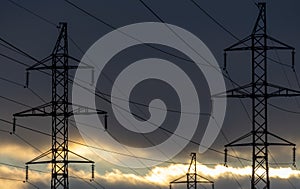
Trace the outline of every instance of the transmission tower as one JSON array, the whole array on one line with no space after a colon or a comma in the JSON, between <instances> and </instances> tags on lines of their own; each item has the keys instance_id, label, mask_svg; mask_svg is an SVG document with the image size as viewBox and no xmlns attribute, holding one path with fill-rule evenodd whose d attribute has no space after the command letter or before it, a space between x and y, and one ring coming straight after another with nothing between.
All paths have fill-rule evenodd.
<instances>
[{"instance_id":1,"label":"transmission tower","mask_svg":"<svg viewBox=\"0 0 300 189\"><path fill-rule=\"evenodd\" d=\"M92 163L92 180L94 175L94 162L78 154L69 150L68 145L68 131L69 117L73 115L83 114L87 115L92 114L102 114L106 115L106 112L101 110L94 110L84 106L73 104L69 102L69 69L78 69L78 66L69 65L69 59L76 60L76 59L68 55L68 42L67 23L60 23L59 26L60 30L59 35L54 48L50 56L35 64L27 69L27 86L28 84L28 73L32 70L41 70L39 71L51 70L52 80L52 99L49 103L14 114L14 125L16 121L16 117L26 117L37 116L44 117L48 116L52 118L52 144L51 149L47 151L30 161L26 163L26 181L28 178L28 165L33 164L52 164L51 183L51 189L69 189L68 165L71 163ZM69 160L69 154L72 154L83 160ZM51 160L41 160L41 159L51 155ZM85 68L92 68L88 66Z\"/></svg>"},{"instance_id":2,"label":"transmission tower","mask_svg":"<svg viewBox=\"0 0 300 189\"><path fill-rule=\"evenodd\" d=\"M197 163L196 157L196 153L191 153L191 161L187 172L186 175L180 177L170 182L170 189L172 189L172 184L185 184L187 185L187 189L197 189L197 184L210 184L212 185L212 189L214 189L214 182L204 177L197 174L197 167L196 163ZM185 178L186 178L186 180L182 180Z\"/></svg>"},{"instance_id":3,"label":"transmission tower","mask_svg":"<svg viewBox=\"0 0 300 189\"><path fill-rule=\"evenodd\" d=\"M267 79L268 64L267 52L271 50L288 50L292 51L292 67L294 67L294 48L272 37L267 34L266 3L258 3L257 5L259 12L255 25L250 35L233 45L225 49L224 57L225 61L224 64L226 69L226 52L233 51L251 51L252 61L252 80L250 84L238 87L217 95L215 97L220 97L224 96L236 98L250 98L252 101L252 131L228 144L225 147L225 165L227 161L227 147L248 146L252 146L252 168L251 189L256 189L261 188L266 189L270 189L269 170L269 165L268 146L293 146L293 163L295 166L295 144L284 139L275 134L271 133L268 129L268 99L272 97L288 97L299 96L300 92L295 90L290 89L269 83ZM273 142L269 142L272 137Z\"/></svg>"}]
</instances>

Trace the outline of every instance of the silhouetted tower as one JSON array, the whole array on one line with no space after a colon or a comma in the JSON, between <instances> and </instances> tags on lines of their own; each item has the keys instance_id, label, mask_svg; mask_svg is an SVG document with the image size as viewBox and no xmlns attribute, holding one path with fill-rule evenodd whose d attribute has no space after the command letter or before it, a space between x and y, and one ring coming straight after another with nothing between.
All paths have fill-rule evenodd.
<instances>
[{"instance_id":1,"label":"silhouetted tower","mask_svg":"<svg viewBox=\"0 0 300 189\"><path fill-rule=\"evenodd\" d=\"M191 153L191 161L189 166L188 171L185 175L176 179L171 182L170 183L170 189L172 189L172 184L185 184L187 185L187 189L197 189L197 184L210 184L212 185L212 189L214 189L214 182L204 177L197 174L197 167L196 163L197 163L196 157L196 153ZM186 178L186 180L184 180L182 179Z\"/></svg>"},{"instance_id":2,"label":"silhouetted tower","mask_svg":"<svg viewBox=\"0 0 300 189\"><path fill-rule=\"evenodd\" d=\"M45 164L52 163L51 185L51 189L69 189L68 168L69 163L92 163L92 178L94 174L94 162L75 153L69 150L68 145L68 121L70 116L77 114L106 114L106 112L101 110L93 110L87 107L73 104L69 102L69 96L68 92L70 79L69 78L69 69L78 69L78 66L73 66L69 65L69 59L77 60L68 55L68 42L67 23L60 23L60 32L54 48L50 56L35 64L27 69L27 82L28 80L28 72L32 70L51 70L52 74L52 98L51 102L45 104L31 109L14 114L14 123L17 116L18 117L38 116L43 117L50 116L52 119L52 144L51 149L30 161L26 163L26 181L28 178L28 164ZM73 154L84 160L69 160L69 153ZM51 154L51 160L40 160L46 157ZM90 69L93 67L85 67ZM50 62L50 65L46 64Z\"/></svg>"},{"instance_id":3,"label":"silhouetted tower","mask_svg":"<svg viewBox=\"0 0 300 189\"><path fill-rule=\"evenodd\" d=\"M269 83L267 78L268 68L267 70L268 63L267 52L270 50L292 50L292 66L294 66L294 48L272 37L267 34L266 3L257 3L259 13L255 25L251 34L247 37L235 44L225 49L224 56L225 60L224 64L226 69L226 52L231 51L251 51L252 61L252 79L251 83L228 91L226 91L227 97L240 98L250 98L252 101L252 131L228 144L225 147L225 165L227 160L227 147L246 146L252 146L252 168L251 189L256 189L261 188L266 189L270 189L269 172L268 146L293 146L293 154L294 156L293 160L295 160L295 144L288 141L272 133L268 129L268 99L272 97L286 97L299 96L300 92L295 90L290 89ZM222 97L224 93L220 94L214 96L218 97ZM271 137L276 142L269 142Z\"/></svg>"}]
</instances>

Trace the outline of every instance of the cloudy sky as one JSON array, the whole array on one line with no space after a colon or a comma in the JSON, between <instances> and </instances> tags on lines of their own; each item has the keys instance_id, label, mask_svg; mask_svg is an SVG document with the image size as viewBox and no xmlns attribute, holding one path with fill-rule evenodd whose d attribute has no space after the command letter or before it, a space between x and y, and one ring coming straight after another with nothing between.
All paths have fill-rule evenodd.
<instances>
[{"instance_id":1,"label":"cloudy sky","mask_svg":"<svg viewBox=\"0 0 300 189\"><path fill-rule=\"evenodd\" d=\"M103 136L110 136L121 144L118 149L106 140L96 135L85 134L80 128L88 128L99 127L99 125L88 125L78 122L76 127L71 116L69 140L69 149L96 162L95 182L90 182L91 168L89 164L82 165L70 164L70 189L85 188L138 188L143 189L168 188L169 182L186 173L191 152L197 152L212 111L208 84L203 73L196 68L192 61L185 61L190 58L176 49L157 44L151 44L154 48L143 45L135 45L116 54L103 69L96 83L97 89L106 94L111 94L113 86L126 91L128 85L112 85L124 68L141 59L151 58L164 59L176 64L192 80L198 95L198 102L201 106L201 112L185 112L180 102L180 97L170 84L153 79L141 82L134 86L127 99L121 92L107 97L111 101L118 103L131 101L137 103L129 103L129 112L121 114L127 118L127 124L122 124L115 114L123 111L102 99L95 97L97 108L107 111L109 115L108 131L102 132ZM223 49L237 41L231 34L241 39L251 33L258 11L254 0L232 1L205 1L195 0L199 7L189 0L175 0L156 1L144 0L144 5L138 0L119 1L115 0L91 1L72 1L78 8L63 0L47 1L31 1L3 0L0 7L1 23L0 37L39 60L50 55L59 32L56 26L60 22L68 22L69 52L71 56L81 60L84 55L97 40L118 28L137 23L161 21L144 6L146 5L164 22L184 29L203 41L210 50L221 67L223 66ZM0 161L0 188L18 189L23 188L50 188L50 165L30 165L29 183L23 183L25 176L24 164L49 149L51 145L51 137L44 134L51 134L51 123L49 118L20 118L16 122L27 128L17 127L16 134L10 134L12 115L23 110L40 105L51 99L51 78L45 74L33 71L30 76L30 89L24 88L26 64L32 66L35 62L3 46L1 41L0 52L0 104L0 136L1 140ZM202 153L197 153L199 174L214 181L216 188L250 188L251 162L251 153L250 148L229 149L229 153L233 156L228 158L228 167L223 166L223 146L251 129L251 121L247 115L251 113L250 100L227 99L227 108L222 129L210 149ZM290 54L285 52L270 52L269 57L278 63L269 61L269 81L276 84L298 90L300 86L297 80L297 74L300 70L297 51L300 47L299 37L300 27L298 22L300 2L295 0L281 1L267 1L268 34L296 48L296 59L295 72L290 68L291 62ZM300 99L292 98L282 98L269 101L273 105L269 109L269 130L300 146L298 122L300 114ZM292 147L270 147L270 170L271 184L273 188L291 188L300 187L300 171L292 166ZM194 133L180 151L173 156L166 151L157 150L159 144L167 141L176 130L179 120L184 116L197 116L198 122ZM229 55L227 70L232 80L241 85L250 82L250 53L236 53ZM149 127L143 134L137 132L143 129L145 119L151 122L153 115L164 118L155 125L161 129ZM185 87L182 77L178 76L175 83ZM107 49L114 45L118 45L118 40L113 39ZM227 89L232 88L232 83L225 79ZM160 153L152 154L148 147L152 147ZM155 162L154 166L140 167L146 165ZM186 90L184 94L192 95L191 91ZM188 111L194 104L187 104ZM171 149L181 141L175 141ZM70 76L74 77L75 71L71 71ZM70 154L70 159L79 159ZM175 188L184 188L184 184ZM187 131L192 126L187 124ZM298 157L295 163L300 164ZM144 75L136 72L136 76ZM132 147L139 150L131 151ZM170 29L170 36L174 34ZM88 149L87 144L93 147ZM299 149L296 155L300 155ZM164 70L160 67L155 69Z\"/></svg>"}]
</instances>

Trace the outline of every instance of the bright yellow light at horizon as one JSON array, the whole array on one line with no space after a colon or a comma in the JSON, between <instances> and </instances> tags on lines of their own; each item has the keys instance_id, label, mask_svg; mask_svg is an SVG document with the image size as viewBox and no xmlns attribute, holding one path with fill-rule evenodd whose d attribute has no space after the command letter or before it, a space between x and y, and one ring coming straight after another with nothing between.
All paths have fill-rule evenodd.
<instances>
[{"instance_id":1,"label":"bright yellow light at horizon","mask_svg":"<svg viewBox=\"0 0 300 189\"><path fill-rule=\"evenodd\" d=\"M188 164L172 164L168 166L157 166L149 169L149 172L145 169L143 174L129 171L129 173L121 171L118 169L113 169L101 174L96 169L95 178L110 183L130 183L135 184L142 183L147 184L151 183L164 186L168 185L169 182L185 174L188 168ZM218 179L225 179L234 176L238 178L244 178L251 176L252 166L240 167L225 167L222 165L208 166L198 163L197 170L198 174L217 182ZM3 149L1 156L12 162L17 159L24 162L34 156L34 154L29 154L33 151L27 151L21 150L21 146L11 145ZM281 167L277 168L270 168L270 178L286 179L293 178L300 178L300 171L287 167ZM102 163L103 165L107 162L98 159L100 158L94 154L89 148L76 145L70 147L79 154L83 156L88 155L91 159L96 160L97 168L100 168ZM0 176L6 177L13 174L17 178L24 180L24 170L20 169L10 169L5 166L0 166ZM49 182L49 174L41 174L34 172L30 172L30 179L37 181ZM71 172L75 171L77 176L78 174L84 178L89 178L91 174L88 170L82 170L72 166L69 168ZM15 153L16 151L24 151L23 153ZM4 182L5 181L0 181L0 187ZM69 158L75 158L73 155ZM51 168L49 163L48 168Z\"/></svg>"}]
</instances>

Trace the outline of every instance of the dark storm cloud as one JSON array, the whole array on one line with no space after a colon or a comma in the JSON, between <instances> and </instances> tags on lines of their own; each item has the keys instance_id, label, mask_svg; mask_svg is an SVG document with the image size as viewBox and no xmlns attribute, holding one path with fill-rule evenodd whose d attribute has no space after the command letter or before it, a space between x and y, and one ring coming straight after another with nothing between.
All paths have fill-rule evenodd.
<instances>
[{"instance_id":1,"label":"dark storm cloud","mask_svg":"<svg viewBox=\"0 0 300 189\"><path fill-rule=\"evenodd\" d=\"M0 36L37 58L41 59L50 54L58 33L56 28L6 1L1 1L0 18L1 25ZM167 22L181 27L193 33L206 43L215 56L221 66L223 58L223 49L236 41L221 29L189 1L168 1L145 1ZM63 1L19 1L18 2L55 23L66 21L69 25L69 34L77 43L82 50L78 49L70 42L70 54L80 59L85 51L98 39L112 30L112 29L83 14ZM241 39L250 33L257 14L257 9L252 1L215 1L199 1L200 5ZM89 2L75 1L74 2L95 15L118 27L139 22L156 21L158 20L137 1L93 1ZM300 47L300 24L298 23L300 2L295 0L287 1L268 1L268 31L273 36L295 47L297 51ZM231 98L228 102L227 112L223 128L225 134L230 141L251 130L251 123L239 101ZM283 112L270 107L270 130L300 145L299 137L300 129L298 125L300 115ZM234 53L229 55L228 70L233 80L241 84L247 84L250 80L250 59L249 54ZM27 89L1 81L0 90L1 95L6 96L31 106L35 106L44 103ZM25 68L1 57L1 63L0 76L24 84ZM47 101L51 98L51 79L46 75L34 72L30 76L30 86ZM289 69L270 63L270 81L283 85L287 85L287 77L292 88L298 88L293 72ZM41 149L50 148L50 138L17 128L17 133ZM12 114L28 108L0 99L0 117L12 121ZM18 120L18 122L37 129L50 133L50 120L29 118ZM25 149L31 147L14 136L0 132L1 144L21 144ZM291 110L300 111L297 103L292 99L273 100L272 103ZM218 163L223 161L223 156L210 151L200 156L200 162L211 162ZM290 162L289 149L273 149L272 154L284 162ZM152 186L123 184L109 184L104 182L110 188L156 188ZM199 149L196 145L191 144L178 156L178 160L187 160L189 152ZM221 133L212 147L223 152L223 145L228 142ZM7 54L32 65L32 61L9 51L1 46L1 53ZM236 187L236 182L219 179L216 185L225 188ZM86 187L82 182L71 180L74 189ZM71 128L71 138L80 138L76 129ZM12 125L1 123L1 129L12 130ZM296 72L300 71L298 54L296 54ZM244 100L247 110L251 114L250 101ZM201 140L200 136L203 130L193 137L197 141ZM245 157L250 157L251 152L243 148L240 152L249 153ZM285 64L290 64L290 58L282 59ZM242 180L243 186L249 186L249 181ZM236 160L232 159L233 165L240 165ZM274 188L279 187L279 183L274 182ZM231 83L227 81L227 87L232 88ZM269 55L276 59L275 53ZM46 188L41 183L40 188ZM283 53L279 56L286 57Z\"/></svg>"}]
</instances>

